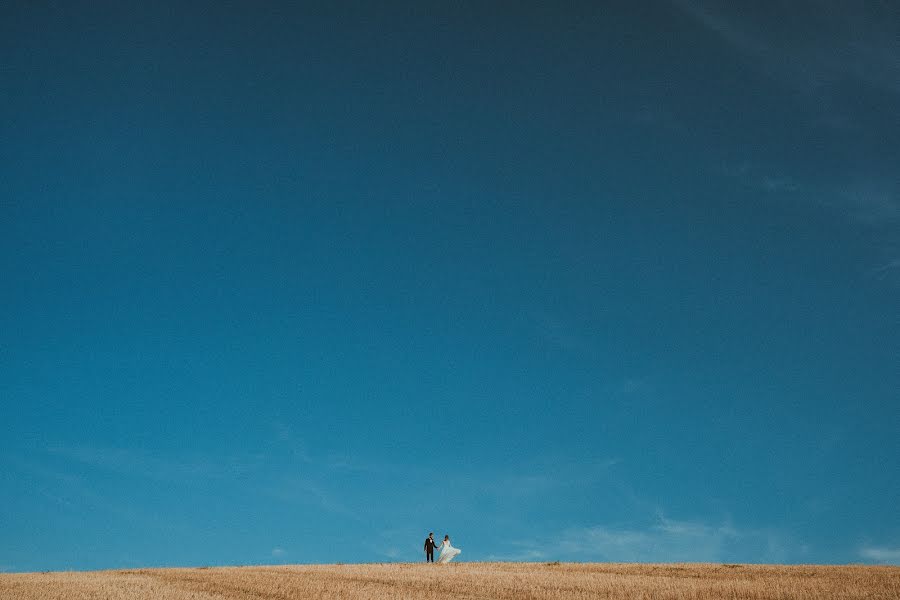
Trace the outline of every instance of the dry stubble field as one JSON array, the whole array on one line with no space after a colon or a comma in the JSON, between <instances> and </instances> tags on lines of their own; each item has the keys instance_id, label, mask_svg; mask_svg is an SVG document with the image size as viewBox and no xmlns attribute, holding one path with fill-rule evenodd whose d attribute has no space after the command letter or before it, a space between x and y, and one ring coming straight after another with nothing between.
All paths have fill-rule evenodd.
<instances>
[{"instance_id":1,"label":"dry stubble field","mask_svg":"<svg viewBox=\"0 0 900 600\"><path fill-rule=\"evenodd\" d=\"M304 599L497 599L685 599L803 599L836 598L899 599L900 595L900 567L848 566L785 566L693 564L631 564L455 563L447 565L409 564L386 564L150 569L86 572L61 572L0 575L0 599L5 600L191 600L255 599L269 600Z\"/></svg>"}]
</instances>

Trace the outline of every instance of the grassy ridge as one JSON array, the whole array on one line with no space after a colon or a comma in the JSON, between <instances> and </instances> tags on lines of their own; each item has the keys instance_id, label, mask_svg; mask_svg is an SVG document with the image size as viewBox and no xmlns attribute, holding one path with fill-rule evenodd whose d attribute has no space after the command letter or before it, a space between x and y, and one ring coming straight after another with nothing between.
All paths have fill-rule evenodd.
<instances>
[{"instance_id":1,"label":"grassy ridge","mask_svg":"<svg viewBox=\"0 0 900 600\"><path fill-rule=\"evenodd\" d=\"M109 571L0 574L0 600L218 600L229 599L242 600L335 599L354 598L380 600L395 599L439 600L457 599L621 599L646 598L699 600L729 598L754 599L900 599L900 567L682 564L544 563L454 563L447 565L409 564L314 565L293 566L150 569Z\"/></svg>"}]
</instances>

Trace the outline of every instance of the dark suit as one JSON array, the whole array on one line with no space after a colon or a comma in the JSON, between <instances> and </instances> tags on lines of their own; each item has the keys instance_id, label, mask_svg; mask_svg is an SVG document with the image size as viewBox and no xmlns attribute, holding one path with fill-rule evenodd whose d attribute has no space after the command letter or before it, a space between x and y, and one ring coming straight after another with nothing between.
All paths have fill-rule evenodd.
<instances>
[{"instance_id":1,"label":"dark suit","mask_svg":"<svg viewBox=\"0 0 900 600\"><path fill-rule=\"evenodd\" d=\"M426 562L435 562L433 557L436 544L435 540L431 537L426 538L424 547L426 554Z\"/></svg>"}]
</instances>

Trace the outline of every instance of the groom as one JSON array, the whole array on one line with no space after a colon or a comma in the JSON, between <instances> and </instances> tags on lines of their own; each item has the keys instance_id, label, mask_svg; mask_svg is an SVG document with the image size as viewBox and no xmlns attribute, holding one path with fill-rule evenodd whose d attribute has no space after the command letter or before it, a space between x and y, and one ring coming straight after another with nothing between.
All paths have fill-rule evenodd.
<instances>
[{"instance_id":1,"label":"groom","mask_svg":"<svg viewBox=\"0 0 900 600\"><path fill-rule=\"evenodd\" d=\"M425 541L424 547L426 555L426 562L435 562L433 557L436 544L435 540L433 538L433 532L430 532L428 536Z\"/></svg>"}]
</instances>

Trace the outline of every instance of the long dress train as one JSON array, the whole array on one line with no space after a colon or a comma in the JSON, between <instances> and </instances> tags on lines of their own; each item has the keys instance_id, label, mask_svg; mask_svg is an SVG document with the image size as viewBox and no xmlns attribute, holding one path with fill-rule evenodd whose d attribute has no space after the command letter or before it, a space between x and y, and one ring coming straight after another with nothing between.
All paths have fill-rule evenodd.
<instances>
[{"instance_id":1,"label":"long dress train","mask_svg":"<svg viewBox=\"0 0 900 600\"><path fill-rule=\"evenodd\" d=\"M442 542L440 555L437 561L439 563L447 563L451 561L456 556L461 553L460 549L452 547L448 539Z\"/></svg>"}]
</instances>

